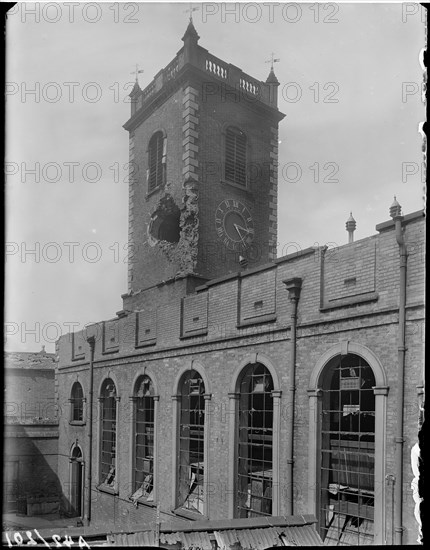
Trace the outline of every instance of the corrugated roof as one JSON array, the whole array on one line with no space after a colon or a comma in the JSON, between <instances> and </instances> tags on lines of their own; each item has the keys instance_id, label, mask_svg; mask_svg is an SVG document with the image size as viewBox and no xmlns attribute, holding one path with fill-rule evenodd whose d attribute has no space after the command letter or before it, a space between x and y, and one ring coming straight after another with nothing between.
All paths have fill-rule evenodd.
<instances>
[{"instance_id":1,"label":"corrugated roof","mask_svg":"<svg viewBox=\"0 0 430 550\"><path fill-rule=\"evenodd\" d=\"M263 528L261 529L245 529L237 531L237 536L241 545L244 550L249 549L263 550L272 546L283 546L276 528Z\"/></svg>"},{"instance_id":2,"label":"corrugated roof","mask_svg":"<svg viewBox=\"0 0 430 550\"><path fill-rule=\"evenodd\" d=\"M203 532L180 533L182 540L183 544L185 548L196 547L200 548L202 550L212 550L212 546L208 532L203 531Z\"/></svg>"},{"instance_id":3,"label":"corrugated roof","mask_svg":"<svg viewBox=\"0 0 430 550\"><path fill-rule=\"evenodd\" d=\"M285 545L296 546L322 546L323 544L321 539L319 535L316 530L314 525L305 525L303 526L290 526L286 528L278 528L280 534L283 533L282 539Z\"/></svg>"},{"instance_id":4,"label":"corrugated roof","mask_svg":"<svg viewBox=\"0 0 430 550\"><path fill-rule=\"evenodd\" d=\"M239 543L243 550L263 550L272 546L321 546L322 542L313 525L304 525L299 527L295 526L273 527L258 529L247 529L216 531L213 533L221 550L229 550L232 545Z\"/></svg>"},{"instance_id":5,"label":"corrugated roof","mask_svg":"<svg viewBox=\"0 0 430 550\"><path fill-rule=\"evenodd\" d=\"M199 548L203 550L212 550L211 539L215 539L220 550L231 550L235 545L238 550L263 550L275 546L323 546L322 541L315 528L315 520L308 520L304 516L300 517L289 517L283 524L264 527L251 528L192 530L192 528L168 533L160 532L160 545L174 545L180 543L185 550L192 548ZM114 546L142 546L154 544L153 532L146 531L130 535L124 534L114 535Z\"/></svg>"},{"instance_id":6,"label":"corrugated roof","mask_svg":"<svg viewBox=\"0 0 430 550\"><path fill-rule=\"evenodd\" d=\"M214 535L216 539L218 547L223 548L228 547L235 544L239 542L237 535L235 530L228 530L226 531L214 531Z\"/></svg>"},{"instance_id":7,"label":"corrugated roof","mask_svg":"<svg viewBox=\"0 0 430 550\"><path fill-rule=\"evenodd\" d=\"M177 543L177 542L181 542L180 534L176 532L172 533L161 533L160 536L160 543L164 544L173 545Z\"/></svg>"},{"instance_id":8,"label":"corrugated roof","mask_svg":"<svg viewBox=\"0 0 430 550\"><path fill-rule=\"evenodd\" d=\"M145 531L131 534L117 534L113 535L113 546L154 546L155 541L153 531Z\"/></svg>"}]
</instances>

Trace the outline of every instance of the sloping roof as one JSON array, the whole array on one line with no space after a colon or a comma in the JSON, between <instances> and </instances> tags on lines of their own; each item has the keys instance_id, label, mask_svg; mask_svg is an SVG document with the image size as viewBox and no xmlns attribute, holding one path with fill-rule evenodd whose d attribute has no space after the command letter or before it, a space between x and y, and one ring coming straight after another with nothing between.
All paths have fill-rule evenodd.
<instances>
[{"instance_id":1,"label":"sloping roof","mask_svg":"<svg viewBox=\"0 0 430 550\"><path fill-rule=\"evenodd\" d=\"M222 549L228 549L233 545L239 543L241 548L245 550L252 549L264 549L273 546L281 546L283 545L278 532L279 528L271 527L271 528L216 531L214 533L218 546ZM283 532L281 528L279 532Z\"/></svg>"},{"instance_id":2,"label":"sloping roof","mask_svg":"<svg viewBox=\"0 0 430 550\"><path fill-rule=\"evenodd\" d=\"M258 518L235 520L223 520L195 522L193 526L180 527L176 532L160 525L160 546L171 546L178 545L185 550L198 547L202 550L212 550L215 541L219 550L229 550L233 547L237 550L262 550L275 546L323 546L322 541L315 528L316 519L312 516L292 516L288 517L277 517ZM154 534L151 530L139 533L111 535L112 546L129 546L154 545Z\"/></svg>"},{"instance_id":3,"label":"sloping roof","mask_svg":"<svg viewBox=\"0 0 430 550\"><path fill-rule=\"evenodd\" d=\"M145 531L131 534L125 534L123 533L114 535L114 541L112 545L117 546L139 546L137 547L146 546L155 546L154 533L153 531Z\"/></svg>"},{"instance_id":4,"label":"sloping roof","mask_svg":"<svg viewBox=\"0 0 430 550\"><path fill-rule=\"evenodd\" d=\"M214 534L220 550L229 550L232 545L239 543L242 550L262 550L274 546L321 546L322 542L313 525L305 525L301 526L296 526L274 527L258 529L244 529L220 531L215 531Z\"/></svg>"}]
</instances>

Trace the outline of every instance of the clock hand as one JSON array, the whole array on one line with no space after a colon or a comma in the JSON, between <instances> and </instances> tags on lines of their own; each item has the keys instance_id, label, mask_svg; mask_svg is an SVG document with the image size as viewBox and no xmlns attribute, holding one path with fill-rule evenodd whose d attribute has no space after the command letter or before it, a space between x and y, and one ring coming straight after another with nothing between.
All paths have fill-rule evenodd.
<instances>
[{"instance_id":1,"label":"clock hand","mask_svg":"<svg viewBox=\"0 0 430 550\"><path fill-rule=\"evenodd\" d=\"M245 247L249 245L250 243L250 238L252 241L252 237L249 236L254 233L254 229L247 229L237 224L233 224L242 242ZM246 233L245 238L241 232L245 232Z\"/></svg>"},{"instance_id":2,"label":"clock hand","mask_svg":"<svg viewBox=\"0 0 430 550\"><path fill-rule=\"evenodd\" d=\"M246 244L242 235L240 232L240 229L244 229L242 227L236 224L233 224L238 234L244 245Z\"/></svg>"},{"instance_id":3,"label":"clock hand","mask_svg":"<svg viewBox=\"0 0 430 550\"><path fill-rule=\"evenodd\" d=\"M236 224L234 224L237 230L241 230L247 233L252 233L252 230L250 230L241 226L240 226Z\"/></svg>"}]
</instances>

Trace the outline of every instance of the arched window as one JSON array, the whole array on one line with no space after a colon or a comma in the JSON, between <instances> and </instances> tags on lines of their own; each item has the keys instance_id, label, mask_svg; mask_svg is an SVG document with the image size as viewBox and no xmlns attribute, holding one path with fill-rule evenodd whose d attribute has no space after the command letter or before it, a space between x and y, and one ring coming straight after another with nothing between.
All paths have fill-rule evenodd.
<instances>
[{"instance_id":1,"label":"arched window","mask_svg":"<svg viewBox=\"0 0 430 550\"><path fill-rule=\"evenodd\" d=\"M161 131L157 131L150 139L148 147L148 169L147 174L148 192L151 192L165 183L165 171L166 153L165 149L166 145L166 141Z\"/></svg>"},{"instance_id":2,"label":"arched window","mask_svg":"<svg viewBox=\"0 0 430 550\"><path fill-rule=\"evenodd\" d=\"M375 396L374 392L375 378L372 368L362 357L353 354L335 356L329 363L322 374L321 456L320 491L320 533L326 544L353 544L373 544L374 523L375 471Z\"/></svg>"},{"instance_id":3,"label":"arched window","mask_svg":"<svg viewBox=\"0 0 430 550\"><path fill-rule=\"evenodd\" d=\"M116 439L117 433L117 396L115 383L109 378L104 381L102 388L100 397L101 411L101 446L99 476L99 483L105 487L115 489L116 469L116 449L117 443Z\"/></svg>"},{"instance_id":4,"label":"arched window","mask_svg":"<svg viewBox=\"0 0 430 550\"><path fill-rule=\"evenodd\" d=\"M237 470L236 475L237 483L235 509L235 517L244 518L272 515L273 454L273 380L269 371L261 362L246 366L239 378L239 406L237 410Z\"/></svg>"},{"instance_id":5,"label":"arched window","mask_svg":"<svg viewBox=\"0 0 430 550\"><path fill-rule=\"evenodd\" d=\"M178 471L177 506L189 511L204 514L204 442L205 410L205 386L201 375L195 370L189 370L183 376L179 385L180 404L179 423L179 452Z\"/></svg>"},{"instance_id":6,"label":"arched window","mask_svg":"<svg viewBox=\"0 0 430 550\"><path fill-rule=\"evenodd\" d=\"M134 412L133 480L133 494L130 499L135 503L140 499L150 502L154 500L153 496L154 484L154 423L155 407L154 390L152 381L148 376L144 375L139 377L136 383L133 396Z\"/></svg>"},{"instance_id":7,"label":"arched window","mask_svg":"<svg viewBox=\"0 0 430 550\"><path fill-rule=\"evenodd\" d=\"M72 386L70 402L71 404L71 413L70 418L71 422L83 422L83 410L84 400L83 391L82 387L80 383L76 381Z\"/></svg>"},{"instance_id":8,"label":"arched window","mask_svg":"<svg viewBox=\"0 0 430 550\"><path fill-rule=\"evenodd\" d=\"M247 140L245 134L238 128L231 126L227 128L225 138L225 180L242 186L246 186L246 156Z\"/></svg>"}]
</instances>

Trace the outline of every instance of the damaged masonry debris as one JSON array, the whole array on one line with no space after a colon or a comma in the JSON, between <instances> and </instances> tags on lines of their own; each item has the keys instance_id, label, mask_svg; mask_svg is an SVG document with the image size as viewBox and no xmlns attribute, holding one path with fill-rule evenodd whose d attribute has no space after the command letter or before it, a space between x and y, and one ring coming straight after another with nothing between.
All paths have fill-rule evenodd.
<instances>
[{"instance_id":1,"label":"damaged masonry debris","mask_svg":"<svg viewBox=\"0 0 430 550\"><path fill-rule=\"evenodd\" d=\"M199 226L198 211L198 201L197 182L190 178L182 184L185 192L182 201L183 205L180 210L170 193L166 192L160 199L152 217L148 230L149 243L153 246L157 243L161 251L165 254L169 261L175 262L178 266L177 277L194 272L197 260L198 230Z\"/></svg>"}]
</instances>

